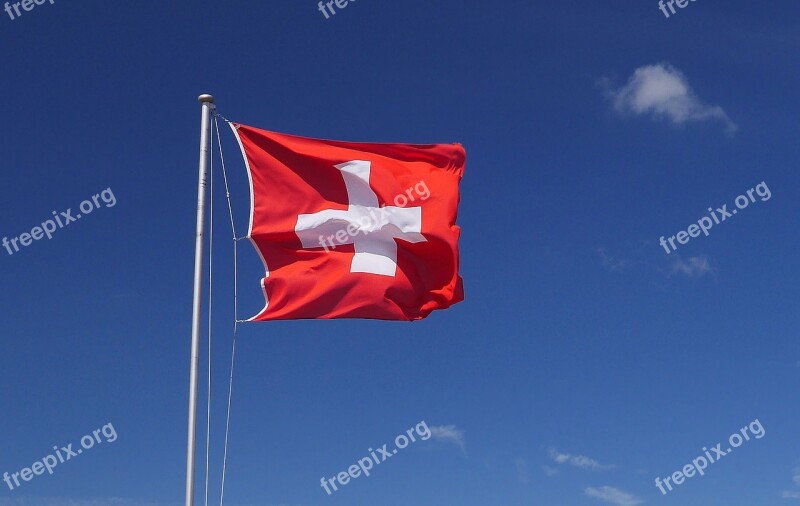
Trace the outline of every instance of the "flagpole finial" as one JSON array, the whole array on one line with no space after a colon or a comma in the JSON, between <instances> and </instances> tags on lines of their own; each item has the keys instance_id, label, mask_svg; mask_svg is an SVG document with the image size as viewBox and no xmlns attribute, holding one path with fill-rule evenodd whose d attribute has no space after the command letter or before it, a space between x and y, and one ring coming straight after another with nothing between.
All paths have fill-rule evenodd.
<instances>
[{"instance_id":1,"label":"flagpole finial","mask_svg":"<svg viewBox=\"0 0 800 506\"><path fill-rule=\"evenodd\" d=\"M202 103L208 102L209 103L214 103L214 98L212 95L208 94L203 94L198 97L198 101Z\"/></svg>"}]
</instances>

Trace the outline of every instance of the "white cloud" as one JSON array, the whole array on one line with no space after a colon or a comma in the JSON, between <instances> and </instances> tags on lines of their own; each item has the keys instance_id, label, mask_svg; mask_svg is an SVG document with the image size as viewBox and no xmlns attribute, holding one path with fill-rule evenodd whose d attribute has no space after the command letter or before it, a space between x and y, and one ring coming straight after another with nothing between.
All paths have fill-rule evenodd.
<instances>
[{"instance_id":1,"label":"white cloud","mask_svg":"<svg viewBox=\"0 0 800 506\"><path fill-rule=\"evenodd\" d=\"M788 491L783 491L781 497L785 499L800 499L800 492Z\"/></svg>"},{"instance_id":2,"label":"white cloud","mask_svg":"<svg viewBox=\"0 0 800 506\"><path fill-rule=\"evenodd\" d=\"M549 452L551 459L558 464L566 464L585 469L596 470L613 468L613 465L603 465L591 458L581 455L573 455L564 453L560 453L553 449L552 448Z\"/></svg>"},{"instance_id":3,"label":"white cloud","mask_svg":"<svg viewBox=\"0 0 800 506\"><path fill-rule=\"evenodd\" d=\"M639 115L648 115L665 118L678 125L686 123L716 119L722 121L726 126L727 133L733 133L738 129L721 107L706 105L695 95L683 73L666 63L643 66L635 70L626 85L618 89L611 89L606 82L607 92L617 111Z\"/></svg>"},{"instance_id":4,"label":"white cloud","mask_svg":"<svg viewBox=\"0 0 800 506\"><path fill-rule=\"evenodd\" d=\"M799 486L800 486L800 467L793 469L793 475L792 479L795 484Z\"/></svg>"},{"instance_id":5,"label":"white cloud","mask_svg":"<svg viewBox=\"0 0 800 506\"><path fill-rule=\"evenodd\" d=\"M684 262L681 258L677 258L673 264L671 274L680 273L684 274L689 277L700 277L708 273L713 272L709 262L705 257L696 256L688 259L688 262Z\"/></svg>"},{"instance_id":6,"label":"white cloud","mask_svg":"<svg viewBox=\"0 0 800 506\"><path fill-rule=\"evenodd\" d=\"M434 426L429 428L433 439L436 439L456 444L461 450L465 452L465 440L464 431L459 429L454 425L448 425L444 426Z\"/></svg>"},{"instance_id":7,"label":"white cloud","mask_svg":"<svg viewBox=\"0 0 800 506\"><path fill-rule=\"evenodd\" d=\"M612 504L619 506L635 506L643 503L644 501L628 493L613 487L608 486L604 486L599 488L589 487L584 490L585 494L590 497Z\"/></svg>"}]
</instances>

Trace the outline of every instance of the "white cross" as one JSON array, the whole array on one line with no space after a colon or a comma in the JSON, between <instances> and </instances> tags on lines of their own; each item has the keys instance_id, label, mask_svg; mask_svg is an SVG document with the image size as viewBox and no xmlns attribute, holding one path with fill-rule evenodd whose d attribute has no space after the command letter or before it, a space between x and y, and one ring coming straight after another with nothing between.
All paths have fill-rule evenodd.
<instances>
[{"instance_id":1,"label":"white cross","mask_svg":"<svg viewBox=\"0 0 800 506\"><path fill-rule=\"evenodd\" d=\"M343 241L337 240L336 244L355 244L355 253L349 271L390 276L395 276L397 265L397 246L395 238L414 243L427 241L421 232L422 207L409 208L392 206L379 207L377 196L369 184L371 165L370 161L354 160L334 166L342 172L348 196L348 210L324 210L316 213L299 215L295 230L304 248L321 248L320 236L329 237L345 231L347 238Z\"/></svg>"}]
</instances>

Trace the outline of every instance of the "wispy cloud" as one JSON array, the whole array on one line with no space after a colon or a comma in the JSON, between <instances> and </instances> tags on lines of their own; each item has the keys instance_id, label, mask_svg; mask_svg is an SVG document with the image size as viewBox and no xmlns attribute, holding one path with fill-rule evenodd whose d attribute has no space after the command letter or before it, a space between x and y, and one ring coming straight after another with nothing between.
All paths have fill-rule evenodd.
<instances>
[{"instance_id":1,"label":"wispy cloud","mask_svg":"<svg viewBox=\"0 0 800 506\"><path fill-rule=\"evenodd\" d=\"M95 499L76 499L54 498L0 498L0 506L178 506L178 503L172 503L136 500L114 497L109 498Z\"/></svg>"},{"instance_id":2,"label":"wispy cloud","mask_svg":"<svg viewBox=\"0 0 800 506\"><path fill-rule=\"evenodd\" d=\"M465 445L465 434L463 430L459 429L454 425L433 426L429 428L433 439L440 440L447 442L450 442L457 445L463 452L466 452Z\"/></svg>"},{"instance_id":3,"label":"wispy cloud","mask_svg":"<svg viewBox=\"0 0 800 506\"><path fill-rule=\"evenodd\" d=\"M727 133L734 133L738 128L720 106L705 105L693 92L685 75L677 69L666 63L647 65L636 69L625 86L615 89L609 85L609 80L604 80L606 91L616 110L621 113L632 113L638 115L647 115L667 119L673 123L679 125L689 122L696 122L710 120L720 120L725 124Z\"/></svg>"},{"instance_id":4,"label":"wispy cloud","mask_svg":"<svg viewBox=\"0 0 800 506\"><path fill-rule=\"evenodd\" d=\"M542 469L545 475L549 477L558 474L558 469L556 468L551 467L547 465L542 465Z\"/></svg>"},{"instance_id":5,"label":"wispy cloud","mask_svg":"<svg viewBox=\"0 0 800 506\"><path fill-rule=\"evenodd\" d=\"M684 261L678 257L675 260L672 266L671 274L679 273L691 277L700 277L713 271L707 258L699 256L688 258L688 261Z\"/></svg>"},{"instance_id":6,"label":"wispy cloud","mask_svg":"<svg viewBox=\"0 0 800 506\"><path fill-rule=\"evenodd\" d=\"M52 498L41 497L37 498L33 497L21 498L0 498L0 506L183 506L183 502L179 503L128 499L116 497L104 498L82 499ZM292 505L284 503L282 504L272 504L269 506L303 506L299 504ZM239 503L233 503L234 506L256 506L254 505L246 505Z\"/></svg>"},{"instance_id":7,"label":"wispy cloud","mask_svg":"<svg viewBox=\"0 0 800 506\"><path fill-rule=\"evenodd\" d=\"M635 506L645 502L629 493L628 493L614 487L604 486L599 488L589 487L584 490L585 494L590 497L612 504L619 506Z\"/></svg>"},{"instance_id":8,"label":"wispy cloud","mask_svg":"<svg viewBox=\"0 0 800 506\"><path fill-rule=\"evenodd\" d=\"M605 248L597 248L596 251L600 255L603 267L607 270L613 272L617 272L622 271L625 267L628 261L609 255Z\"/></svg>"},{"instance_id":9,"label":"wispy cloud","mask_svg":"<svg viewBox=\"0 0 800 506\"><path fill-rule=\"evenodd\" d=\"M524 459L516 459L515 464L517 476L518 481L524 485L527 485L529 482L527 463Z\"/></svg>"},{"instance_id":10,"label":"wispy cloud","mask_svg":"<svg viewBox=\"0 0 800 506\"><path fill-rule=\"evenodd\" d=\"M581 455L573 455L565 453L560 453L553 449L549 451L550 458L557 464L568 464L580 468L594 470L609 469L615 467L614 465L603 465L591 458Z\"/></svg>"},{"instance_id":11,"label":"wispy cloud","mask_svg":"<svg viewBox=\"0 0 800 506\"><path fill-rule=\"evenodd\" d=\"M783 491L781 497L785 499L800 499L800 491ZM792 480L795 484L795 485L800 486L800 467L798 467L793 469L793 473Z\"/></svg>"}]
</instances>

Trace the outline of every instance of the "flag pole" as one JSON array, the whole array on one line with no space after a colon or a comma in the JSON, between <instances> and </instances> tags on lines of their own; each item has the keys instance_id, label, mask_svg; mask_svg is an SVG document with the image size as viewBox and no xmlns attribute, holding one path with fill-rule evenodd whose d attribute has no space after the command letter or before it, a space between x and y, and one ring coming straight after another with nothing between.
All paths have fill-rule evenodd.
<instances>
[{"instance_id":1,"label":"flag pole","mask_svg":"<svg viewBox=\"0 0 800 506\"><path fill-rule=\"evenodd\" d=\"M214 107L214 97L204 93L197 98L202 105L200 137L200 151L196 232L194 284L191 351L188 432L187 452L186 493L185 506L193 506L194 499L195 464L198 378L202 301L203 257L206 196L207 166L209 154L210 114Z\"/></svg>"}]
</instances>

